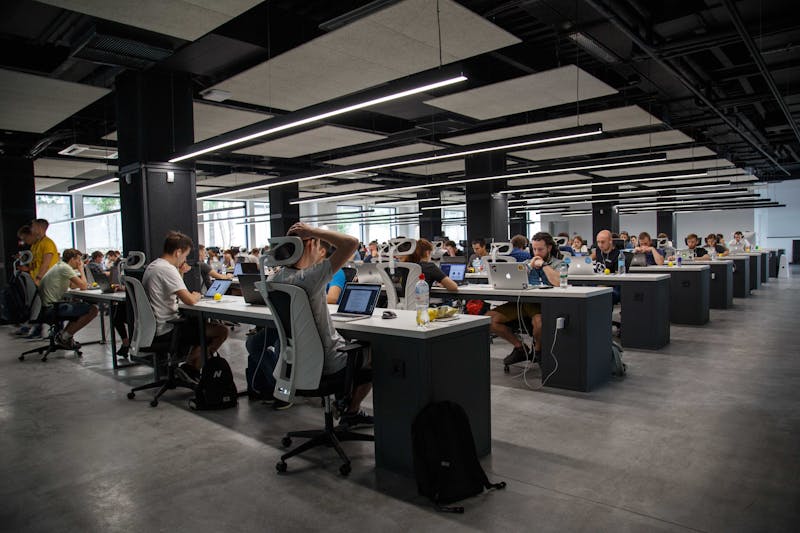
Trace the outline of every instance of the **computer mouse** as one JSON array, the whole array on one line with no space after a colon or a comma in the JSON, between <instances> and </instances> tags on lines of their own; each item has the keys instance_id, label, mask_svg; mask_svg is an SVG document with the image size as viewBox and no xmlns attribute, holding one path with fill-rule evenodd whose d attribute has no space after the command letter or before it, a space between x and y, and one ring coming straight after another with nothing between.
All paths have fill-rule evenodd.
<instances>
[{"instance_id":1,"label":"computer mouse","mask_svg":"<svg viewBox=\"0 0 800 533\"><path fill-rule=\"evenodd\" d=\"M396 313L392 311L388 310L382 313L382 319L392 319L397 317Z\"/></svg>"}]
</instances>

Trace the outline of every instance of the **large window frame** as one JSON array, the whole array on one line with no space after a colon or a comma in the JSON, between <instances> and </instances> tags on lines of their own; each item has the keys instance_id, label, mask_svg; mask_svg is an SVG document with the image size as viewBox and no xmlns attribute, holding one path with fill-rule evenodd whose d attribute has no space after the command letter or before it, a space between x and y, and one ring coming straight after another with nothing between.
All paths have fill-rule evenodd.
<instances>
[{"instance_id":1,"label":"large window frame","mask_svg":"<svg viewBox=\"0 0 800 533\"><path fill-rule=\"evenodd\" d=\"M37 193L35 198L36 210L36 217L46 219L50 224L47 234L54 241L59 252L65 249L75 247L75 231L73 226L74 222L59 222L62 221L72 219L74 215L73 196L65 194ZM60 213L54 206L63 205L66 203L66 210L62 209Z\"/></svg>"},{"instance_id":2,"label":"large window frame","mask_svg":"<svg viewBox=\"0 0 800 533\"><path fill-rule=\"evenodd\" d=\"M206 212L198 223L198 237L203 245L210 247L217 247L224 250L236 246L244 250L249 249L249 235L245 224L246 208L246 201L216 200L202 200L202 211Z\"/></svg>"},{"instance_id":3,"label":"large window frame","mask_svg":"<svg viewBox=\"0 0 800 533\"><path fill-rule=\"evenodd\" d=\"M84 241L87 253L97 250L104 251L122 249L121 204L120 198L115 196L103 196L83 195L82 200L84 217L90 217L88 225L84 219L83 226ZM94 241L99 230L105 232L105 240ZM99 215L107 212L107 215Z\"/></svg>"}]
</instances>

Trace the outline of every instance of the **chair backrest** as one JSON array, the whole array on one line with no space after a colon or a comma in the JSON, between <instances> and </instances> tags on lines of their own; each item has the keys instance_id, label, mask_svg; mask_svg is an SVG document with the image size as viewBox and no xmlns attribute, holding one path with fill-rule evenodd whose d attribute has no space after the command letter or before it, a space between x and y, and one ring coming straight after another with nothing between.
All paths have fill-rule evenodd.
<instances>
[{"instance_id":1,"label":"chair backrest","mask_svg":"<svg viewBox=\"0 0 800 533\"><path fill-rule=\"evenodd\" d=\"M30 312L30 319L35 320L38 316L41 310L41 300L38 296L38 288L28 272L20 271L17 274L24 289L25 299L25 306Z\"/></svg>"},{"instance_id":2,"label":"chair backrest","mask_svg":"<svg viewBox=\"0 0 800 533\"><path fill-rule=\"evenodd\" d=\"M133 327L133 331L130 337L130 353L138 356L140 351L147 352L155 337L157 322L148 298L143 286L139 280L129 276L123 276L122 278L126 291L126 296L131 302L134 316Z\"/></svg>"},{"instance_id":3,"label":"chair backrest","mask_svg":"<svg viewBox=\"0 0 800 533\"><path fill-rule=\"evenodd\" d=\"M308 296L303 288L290 284L271 282L259 282L264 284L267 296L266 302L271 312L280 342L280 356L274 372L276 382L274 397L284 401L292 401L296 390L314 390L319 387L324 363L324 351L319 332L310 307Z\"/></svg>"},{"instance_id":4,"label":"chair backrest","mask_svg":"<svg viewBox=\"0 0 800 533\"><path fill-rule=\"evenodd\" d=\"M415 263L399 262L394 266L394 273L392 273L392 267L387 265L381 268L386 277L381 275L387 296L387 307L391 309L413 309L413 298L408 298L407 295L411 295L422 271L420 265Z\"/></svg>"},{"instance_id":5,"label":"chair backrest","mask_svg":"<svg viewBox=\"0 0 800 533\"><path fill-rule=\"evenodd\" d=\"M343 273L345 274L346 282L352 282L355 278L357 273L357 269L352 267L342 267Z\"/></svg>"}]
</instances>

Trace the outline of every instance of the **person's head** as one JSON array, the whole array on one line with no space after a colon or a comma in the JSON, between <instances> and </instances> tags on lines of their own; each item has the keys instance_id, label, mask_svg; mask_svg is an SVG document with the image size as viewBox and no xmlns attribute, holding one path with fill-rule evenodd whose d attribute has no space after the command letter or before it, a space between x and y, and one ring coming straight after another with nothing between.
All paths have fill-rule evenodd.
<instances>
[{"instance_id":1,"label":"person's head","mask_svg":"<svg viewBox=\"0 0 800 533\"><path fill-rule=\"evenodd\" d=\"M612 251L613 245L613 240L611 232L608 230L601 230L596 236L596 245L602 252L607 253Z\"/></svg>"},{"instance_id":2,"label":"person's head","mask_svg":"<svg viewBox=\"0 0 800 533\"><path fill-rule=\"evenodd\" d=\"M455 256L457 252L457 247L455 242L451 240L449 240L444 243L444 247L448 255L453 256Z\"/></svg>"},{"instance_id":3,"label":"person's head","mask_svg":"<svg viewBox=\"0 0 800 533\"><path fill-rule=\"evenodd\" d=\"M478 239L473 239L471 243L472 249L474 253L480 257L484 256L488 254L486 240L482 238Z\"/></svg>"},{"instance_id":4,"label":"person's head","mask_svg":"<svg viewBox=\"0 0 800 533\"><path fill-rule=\"evenodd\" d=\"M623 231L619 233L619 238L623 239L623 241L628 242L630 239L629 233L627 231Z\"/></svg>"},{"instance_id":5,"label":"person's head","mask_svg":"<svg viewBox=\"0 0 800 533\"><path fill-rule=\"evenodd\" d=\"M717 243L723 244L725 241L724 242L724 237L721 233L717 233L719 234L716 234L716 239Z\"/></svg>"},{"instance_id":6,"label":"person's head","mask_svg":"<svg viewBox=\"0 0 800 533\"><path fill-rule=\"evenodd\" d=\"M406 261L413 263L419 263L422 261L429 261L434 248L432 243L426 239L418 239L416 245L414 252L410 255Z\"/></svg>"},{"instance_id":7,"label":"person's head","mask_svg":"<svg viewBox=\"0 0 800 533\"><path fill-rule=\"evenodd\" d=\"M527 246L528 242L527 238L525 236L517 234L512 237L511 240L512 247L515 249L523 249Z\"/></svg>"},{"instance_id":8,"label":"person's head","mask_svg":"<svg viewBox=\"0 0 800 533\"><path fill-rule=\"evenodd\" d=\"M566 232L561 232L556 236L561 237L566 237L569 241L569 234Z\"/></svg>"},{"instance_id":9,"label":"person's head","mask_svg":"<svg viewBox=\"0 0 800 533\"><path fill-rule=\"evenodd\" d=\"M193 242L190 237L182 233L176 231L168 232L164 242L162 258L179 268L186 260L193 246Z\"/></svg>"},{"instance_id":10,"label":"person's head","mask_svg":"<svg viewBox=\"0 0 800 533\"><path fill-rule=\"evenodd\" d=\"M303 239L304 252L300 259L293 267L298 268L304 268L313 265L322 260L321 242L318 238L309 238ZM290 229L287 233L287 236L298 236L297 233Z\"/></svg>"},{"instance_id":11,"label":"person's head","mask_svg":"<svg viewBox=\"0 0 800 533\"><path fill-rule=\"evenodd\" d=\"M689 249L695 249L698 245L700 241L699 242L699 238L695 233L691 233L687 235L686 240L686 244Z\"/></svg>"},{"instance_id":12,"label":"person's head","mask_svg":"<svg viewBox=\"0 0 800 533\"><path fill-rule=\"evenodd\" d=\"M560 258L561 255L557 245L552 237L553 236L546 232L537 232L531 239L531 243L534 256L541 258L547 261L552 257Z\"/></svg>"},{"instance_id":13,"label":"person's head","mask_svg":"<svg viewBox=\"0 0 800 533\"><path fill-rule=\"evenodd\" d=\"M68 264L74 269L78 268L82 262L83 255L81 251L73 248L67 248L62 253L62 261Z\"/></svg>"},{"instance_id":14,"label":"person's head","mask_svg":"<svg viewBox=\"0 0 800 533\"><path fill-rule=\"evenodd\" d=\"M260 249L258 248L254 248L250 250L250 255L257 257L259 257L260 253Z\"/></svg>"},{"instance_id":15,"label":"person's head","mask_svg":"<svg viewBox=\"0 0 800 533\"><path fill-rule=\"evenodd\" d=\"M734 234L734 239L737 243L741 241L743 238L743 232L741 231L736 231Z\"/></svg>"},{"instance_id":16,"label":"person's head","mask_svg":"<svg viewBox=\"0 0 800 533\"><path fill-rule=\"evenodd\" d=\"M30 246L35 242L36 238L34 234L30 225L24 225L20 227L17 233L18 238L23 241L26 245Z\"/></svg>"},{"instance_id":17,"label":"person's head","mask_svg":"<svg viewBox=\"0 0 800 533\"><path fill-rule=\"evenodd\" d=\"M630 241L633 245L637 245L638 243L638 238L635 236L630 236Z\"/></svg>"},{"instance_id":18,"label":"person's head","mask_svg":"<svg viewBox=\"0 0 800 533\"><path fill-rule=\"evenodd\" d=\"M573 237L572 242L572 248L576 250L580 250L583 246L584 245L584 241L582 237L579 235L577 235Z\"/></svg>"},{"instance_id":19,"label":"person's head","mask_svg":"<svg viewBox=\"0 0 800 533\"><path fill-rule=\"evenodd\" d=\"M378 240L374 240L370 242L368 246L368 250L371 256L376 256L378 253Z\"/></svg>"},{"instance_id":20,"label":"person's head","mask_svg":"<svg viewBox=\"0 0 800 533\"><path fill-rule=\"evenodd\" d=\"M101 251L96 251L91 254L91 261L94 263L100 263L103 261L104 255Z\"/></svg>"},{"instance_id":21,"label":"person's head","mask_svg":"<svg viewBox=\"0 0 800 533\"><path fill-rule=\"evenodd\" d=\"M334 250L333 246L328 242L320 239L319 244L319 259L320 261L326 258L330 257Z\"/></svg>"},{"instance_id":22,"label":"person's head","mask_svg":"<svg viewBox=\"0 0 800 533\"><path fill-rule=\"evenodd\" d=\"M41 218L37 218L32 221L30 225L34 236L38 239L46 235L46 232L49 226L49 222L45 219Z\"/></svg>"},{"instance_id":23,"label":"person's head","mask_svg":"<svg viewBox=\"0 0 800 533\"><path fill-rule=\"evenodd\" d=\"M717 243L717 235L712 233L710 233L706 238L706 245L709 246L715 246Z\"/></svg>"},{"instance_id":24,"label":"person's head","mask_svg":"<svg viewBox=\"0 0 800 533\"><path fill-rule=\"evenodd\" d=\"M647 232L641 232L638 237L638 239L639 245L644 246L651 246L651 237L649 233Z\"/></svg>"},{"instance_id":25,"label":"person's head","mask_svg":"<svg viewBox=\"0 0 800 533\"><path fill-rule=\"evenodd\" d=\"M208 253L205 246L199 243L198 248L198 256L200 261L206 261L208 257Z\"/></svg>"},{"instance_id":26,"label":"person's head","mask_svg":"<svg viewBox=\"0 0 800 533\"><path fill-rule=\"evenodd\" d=\"M667 234L663 232L659 232L657 236L657 239L664 239L669 240L669 238Z\"/></svg>"}]
</instances>

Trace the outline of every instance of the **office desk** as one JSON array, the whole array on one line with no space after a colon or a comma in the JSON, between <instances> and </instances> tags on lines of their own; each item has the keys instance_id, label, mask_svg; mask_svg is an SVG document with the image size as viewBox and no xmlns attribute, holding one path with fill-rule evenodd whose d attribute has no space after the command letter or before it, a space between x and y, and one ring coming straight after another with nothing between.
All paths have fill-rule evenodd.
<instances>
[{"instance_id":1,"label":"office desk","mask_svg":"<svg viewBox=\"0 0 800 533\"><path fill-rule=\"evenodd\" d=\"M740 252L742 253L730 254L724 258L727 259L732 259L744 257L748 258L750 267L749 272L749 290L756 290L760 289L762 274L762 260L760 252Z\"/></svg>"},{"instance_id":2,"label":"office desk","mask_svg":"<svg viewBox=\"0 0 800 533\"><path fill-rule=\"evenodd\" d=\"M732 256L728 255L724 260L728 260L733 262L733 296L736 298L744 298L750 296L750 258L746 256Z\"/></svg>"},{"instance_id":3,"label":"office desk","mask_svg":"<svg viewBox=\"0 0 800 533\"><path fill-rule=\"evenodd\" d=\"M768 283L769 279L769 252L760 250L761 270L761 283Z\"/></svg>"},{"instance_id":4,"label":"office desk","mask_svg":"<svg viewBox=\"0 0 800 533\"><path fill-rule=\"evenodd\" d=\"M655 273L669 273L671 277L670 284L670 316L673 323L681 324L702 325L709 321L710 279L710 269L709 265L692 264L679 267L659 266L637 267L631 267L630 272Z\"/></svg>"},{"instance_id":5,"label":"office desk","mask_svg":"<svg viewBox=\"0 0 800 533\"><path fill-rule=\"evenodd\" d=\"M734 267L734 261L725 259L710 261L704 261L700 263L708 264L711 270L710 285L710 307L714 309L727 309L733 307L734 285L733 287Z\"/></svg>"},{"instance_id":6,"label":"office desk","mask_svg":"<svg viewBox=\"0 0 800 533\"><path fill-rule=\"evenodd\" d=\"M388 320L380 319L383 309L377 309L372 318L348 322L334 322L338 331L348 338L369 342L372 350L373 382L373 405L375 413L375 452L376 466L406 474L413 473L411 425L418 412L430 402L448 400L459 403L467 411L479 457L491 453L489 318L484 316L459 315L458 320L432 323L428 329L417 328L415 311L395 310L398 318ZM241 297L225 296L221 302L203 301L191 306L180 304L184 312L198 313L201 318L214 317L261 325L273 322L268 307L247 305ZM331 305L331 312L338 306Z\"/></svg>"},{"instance_id":7,"label":"office desk","mask_svg":"<svg viewBox=\"0 0 800 533\"><path fill-rule=\"evenodd\" d=\"M611 371L610 361L611 339L611 289L607 287L581 287L517 290L497 290L488 285L471 285L459 286L457 292L437 287L431 290L431 296L450 295L491 301L524 302L535 302L541 305L543 327L542 336L542 377L548 376L555 366L550 352L556 332L556 317L567 317L567 326L558 332L557 341L554 349L558 363L557 372L550 377L545 385L579 391L588 391L608 381Z\"/></svg>"},{"instance_id":8,"label":"office desk","mask_svg":"<svg viewBox=\"0 0 800 533\"><path fill-rule=\"evenodd\" d=\"M587 275L569 275L569 284L597 286L620 286L620 291L623 326L621 332L621 340L624 347L654 349L658 349L669 343L670 337L670 276L666 274L653 274L630 273L623 275L605 275L601 274Z\"/></svg>"},{"instance_id":9,"label":"office desk","mask_svg":"<svg viewBox=\"0 0 800 533\"><path fill-rule=\"evenodd\" d=\"M128 364L119 365L116 354L117 349L116 342L116 336L113 324L113 306L126 303L126 294L124 291L111 293L102 293L100 289L93 289L85 290L71 289L66 292L69 297L96 304L109 304L111 308L108 315L108 329L110 333L112 360L112 368L116 369L134 365ZM102 313L100 316L101 326L104 324ZM101 343L106 343L104 337Z\"/></svg>"}]
</instances>

